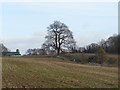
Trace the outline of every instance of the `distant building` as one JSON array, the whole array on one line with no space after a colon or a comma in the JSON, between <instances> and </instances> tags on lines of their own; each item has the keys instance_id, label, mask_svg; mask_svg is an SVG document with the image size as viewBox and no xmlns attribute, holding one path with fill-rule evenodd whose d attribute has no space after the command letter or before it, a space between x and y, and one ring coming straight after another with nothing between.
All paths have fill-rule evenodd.
<instances>
[{"instance_id":1,"label":"distant building","mask_svg":"<svg viewBox=\"0 0 120 90\"><path fill-rule=\"evenodd\" d=\"M10 56L21 55L19 51L19 49L17 49L16 52L2 52L2 56Z\"/></svg>"}]
</instances>

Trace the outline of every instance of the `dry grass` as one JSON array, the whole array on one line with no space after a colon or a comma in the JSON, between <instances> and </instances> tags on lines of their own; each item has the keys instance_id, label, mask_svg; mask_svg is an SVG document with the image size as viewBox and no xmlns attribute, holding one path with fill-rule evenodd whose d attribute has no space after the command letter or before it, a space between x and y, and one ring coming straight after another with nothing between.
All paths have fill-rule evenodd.
<instances>
[{"instance_id":1,"label":"dry grass","mask_svg":"<svg viewBox=\"0 0 120 90\"><path fill-rule=\"evenodd\" d=\"M11 87L18 88L22 88L26 87L33 88L37 87L38 88L117 88L118 86L118 68L116 67L110 67L96 66L84 65L75 63L68 61L61 60L59 59L46 56L37 56L39 57L32 56L30 56L25 57L4 57L3 60L3 74L2 72L3 78L2 76L3 82L3 88L13 88Z\"/></svg>"}]
</instances>

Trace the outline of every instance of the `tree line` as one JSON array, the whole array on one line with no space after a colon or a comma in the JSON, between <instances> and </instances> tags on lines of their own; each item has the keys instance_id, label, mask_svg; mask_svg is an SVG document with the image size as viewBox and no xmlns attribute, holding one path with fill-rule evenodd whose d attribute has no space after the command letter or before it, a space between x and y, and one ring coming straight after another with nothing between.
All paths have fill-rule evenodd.
<instances>
[{"instance_id":1,"label":"tree line","mask_svg":"<svg viewBox=\"0 0 120 90\"><path fill-rule=\"evenodd\" d=\"M119 50L120 42L120 35L118 34L119 35L114 35L110 37L106 40L103 40L103 39L98 43L93 43L89 45L87 45L86 47L82 47L78 49L80 50L77 52L91 53L95 53L96 52L98 47L101 46L105 51L106 52L112 54L120 54L120 48Z\"/></svg>"},{"instance_id":2,"label":"tree line","mask_svg":"<svg viewBox=\"0 0 120 90\"><path fill-rule=\"evenodd\" d=\"M106 40L103 40L103 39L98 43L91 43L91 44L84 47L80 47L76 45L76 42L73 36L73 34L71 30L69 30L68 26L66 24L62 23L59 21L54 21L54 23L49 25L47 28L47 35L45 37L46 40L45 41L42 45L41 48L28 49L25 54L28 55L41 55L54 54L58 55L66 53L96 53L99 47L100 47L105 50L105 52L113 54L120 54L120 48L119 50L120 42L120 34L111 36ZM2 50L0 50L0 51L5 52L11 51L9 50L2 44L0 44L2 48Z\"/></svg>"},{"instance_id":3,"label":"tree line","mask_svg":"<svg viewBox=\"0 0 120 90\"><path fill-rule=\"evenodd\" d=\"M102 47L105 51L105 52L113 54L120 54L120 50L118 46L120 45L120 35L118 34L119 35L114 35L110 37L106 40L103 40L103 39L98 43L90 43L92 44L85 46L87 47L80 47L76 45L76 41L75 41L71 30L69 30L68 26L63 23L62 23L59 21L54 21L54 23L49 25L47 28L48 34L47 32L47 36L45 36L46 41L42 44L41 49L28 49L26 52L27 55L37 55L44 54L42 55L49 54L55 54L59 55L63 53L96 53L99 47Z\"/></svg>"}]
</instances>

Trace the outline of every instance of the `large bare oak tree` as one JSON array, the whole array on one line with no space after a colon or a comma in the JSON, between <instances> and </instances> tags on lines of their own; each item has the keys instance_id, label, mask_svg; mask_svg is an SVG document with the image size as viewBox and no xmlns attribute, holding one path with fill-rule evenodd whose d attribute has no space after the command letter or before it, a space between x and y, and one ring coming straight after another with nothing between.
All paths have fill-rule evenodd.
<instances>
[{"instance_id":1,"label":"large bare oak tree","mask_svg":"<svg viewBox=\"0 0 120 90\"><path fill-rule=\"evenodd\" d=\"M74 51L76 43L73 37L72 33L69 29L65 24L60 22L61 21L54 21L54 23L49 25L49 27L47 27L48 31L48 33L46 37L45 36L46 40L43 45L44 48L49 48L51 50L55 50L57 55L59 55L62 51L66 50L68 52L72 52L73 49Z\"/></svg>"}]
</instances>

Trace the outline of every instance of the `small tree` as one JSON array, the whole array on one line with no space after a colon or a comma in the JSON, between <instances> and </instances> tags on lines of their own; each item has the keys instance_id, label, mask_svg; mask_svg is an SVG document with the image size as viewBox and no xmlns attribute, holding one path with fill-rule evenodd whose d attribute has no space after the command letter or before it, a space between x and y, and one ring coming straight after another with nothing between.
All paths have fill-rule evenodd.
<instances>
[{"instance_id":1,"label":"small tree","mask_svg":"<svg viewBox=\"0 0 120 90\"><path fill-rule=\"evenodd\" d=\"M100 46L99 46L96 53L96 58L98 63L102 64L106 61L107 57L107 55L104 49Z\"/></svg>"},{"instance_id":2,"label":"small tree","mask_svg":"<svg viewBox=\"0 0 120 90\"><path fill-rule=\"evenodd\" d=\"M19 49L15 49L17 50L15 51L19 53Z\"/></svg>"},{"instance_id":3,"label":"small tree","mask_svg":"<svg viewBox=\"0 0 120 90\"><path fill-rule=\"evenodd\" d=\"M7 47L0 43L0 50L1 54L3 52L9 52L10 51Z\"/></svg>"}]
</instances>

